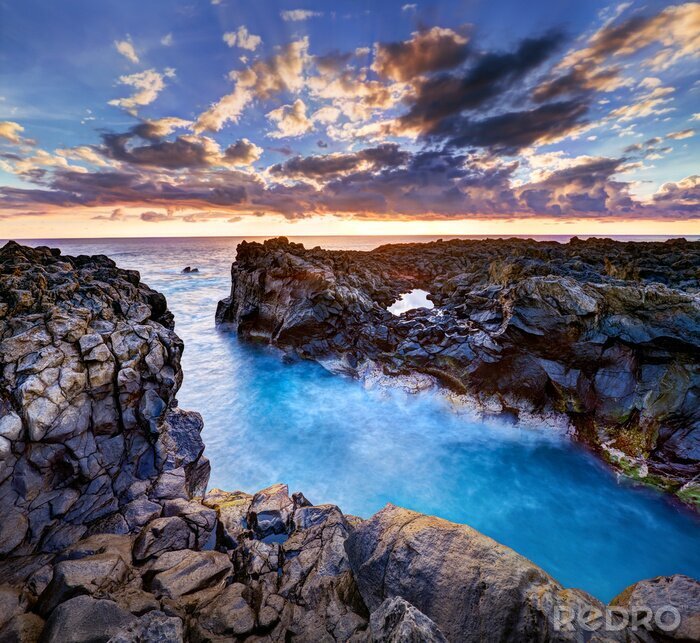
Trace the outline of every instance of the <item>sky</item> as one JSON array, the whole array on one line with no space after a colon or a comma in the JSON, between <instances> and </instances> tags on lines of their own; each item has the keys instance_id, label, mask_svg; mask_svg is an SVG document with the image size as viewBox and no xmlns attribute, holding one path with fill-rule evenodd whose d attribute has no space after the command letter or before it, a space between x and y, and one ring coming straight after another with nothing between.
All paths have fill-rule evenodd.
<instances>
[{"instance_id":1,"label":"sky","mask_svg":"<svg viewBox=\"0 0 700 643\"><path fill-rule=\"evenodd\" d=\"M381 0L147 0L0 0L0 238L160 236L359 234L700 234L700 2L601 2L597 0Z\"/></svg>"}]
</instances>

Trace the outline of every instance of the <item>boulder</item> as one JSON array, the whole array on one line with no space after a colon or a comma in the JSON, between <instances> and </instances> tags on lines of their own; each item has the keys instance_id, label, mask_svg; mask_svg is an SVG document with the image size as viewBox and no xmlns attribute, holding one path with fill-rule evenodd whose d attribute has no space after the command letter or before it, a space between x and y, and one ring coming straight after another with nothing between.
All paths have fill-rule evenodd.
<instances>
[{"instance_id":1,"label":"boulder","mask_svg":"<svg viewBox=\"0 0 700 643\"><path fill-rule=\"evenodd\" d=\"M230 559L224 554L210 551L204 552L189 551L177 564L155 575L150 584L150 588L156 596L176 599L182 596L212 587L224 580L233 570Z\"/></svg>"},{"instance_id":2,"label":"boulder","mask_svg":"<svg viewBox=\"0 0 700 643\"><path fill-rule=\"evenodd\" d=\"M109 639L109 643L181 643L184 639L183 621L179 618L167 615L160 611L151 611L123 627Z\"/></svg>"},{"instance_id":3,"label":"boulder","mask_svg":"<svg viewBox=\"0 0 700 643\"><path fill-rule=\"evenodd\" d=\"M107 600L101 600L86 596L78 596L63 603L55 609L46 623L41 639L47 643L106 643L123 628L134 622L136 617L117 606L114 602Z\"/></svg>"},{"instance_id":4,"label":"boulder","mask_svg":"<svg viewBox=\"0 0 700 643\"><path fill-rule=\"evenodd\" d=\"M348 557L361 594L371 612L378 610L386 600L400 596L433 621L448 640L471 641L516 641L579 640L584 634L577 619L570 632L561 631L561 615L570 610L603 609L603 604L579 590L566 590L542 570L523 557L468 527L389 505L352 531L346 542Z\"/></svg>"},{"instance_id":5,"label":"boulder","mask_svg":"<svg viewBox=\"0 0 700 643\"><path fill-rule=\"evenodd\" d=\"M287 486L283 484L277 484L256 493L252 500L248 511L247 522L250 528L261 538L277 534L283 534L287 532L294 507L294 503L289 495Z\"/></svg>"},{"instance_id":6,"label":"boulder","mask_svg":"<svg viewBox=\"0 0 700 643\"><path fill-rule=\"evenodd\" d=\"M81 594L92 595L103 595L124 581L129 571L128 563L115 550L90 556L76 559L65 560L54 566L53 577L51 581L40 597L39 604L39 610L44 616L48 616L56 606L73 597Z\"/></svg>"},{"instance_id":7,"label":"boulder","mask_svg":"<svg viewBox=\"0 0 700 643\"><path fill-rule=\"evenodd\" d=\"M136 562L141 562L160 555L164 552L189 549L195 546L196 540L195 535L185 520L177 516L157 518L146 525L134 542L133 557Z\"/></svg>"},{"instance_id":8,"label":"boulder","mask_svg":"<svg viewBox=\"0 0 700 643\"><path fill-rule=\"evenodd\" d=\"M237 582L228 586L210 603L200 610L197 616L198 627L207 633L222 637L241 637L253 631L256 625L255 613L248 603L251 599L250 590L244 585ZM201 637L205 639L206 635Z\"/></svg>"},{"instance_id":9,"label":"boulder","mask_svg":"<svg viewBox=\"0 0 700 643\"><path fill-rule=\"evenodd\" d=\"M683 641L700 640L700 582L685 575L674 575L672 576L663 576L641 581L629 587L611 601L612 606L624 608L638 615L639 620L645 615L653 633L662 640L672 640Z\"/></svg>"},{"instance_id":10,"label":"boulder","mask_svg":"<svg viewBox=\"0 0 700 643\"><path fill-rule=\"evenodd\" d=\"M435 623L405 600L399 597L394 597L383 602L378 609L373 612L370 619L372 642L377 643L447 643L447 639L442 634Z\"/></svg>"}]
</instances>

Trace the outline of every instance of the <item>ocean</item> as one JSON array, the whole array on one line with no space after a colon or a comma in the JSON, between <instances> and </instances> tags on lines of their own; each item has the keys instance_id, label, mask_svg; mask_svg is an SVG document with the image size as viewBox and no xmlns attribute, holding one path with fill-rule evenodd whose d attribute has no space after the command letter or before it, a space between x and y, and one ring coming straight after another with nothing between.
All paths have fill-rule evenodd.
<instances>
[{"instance_id":1,"label":"ocean","mask_svg":"<svg viewBox=\"0 0 700 643\"><path fill-rule=\"evenodd\" d=\"M302 491L314 503L337 503L345 513L367 517L389 502L472 526L534 561L566 586L584 589L606 602L634 581L659 575L684 573L700 579L700 518L655 491L619 477L585 449L554 431L478 421L453 412L437 395L367 390L354 380L331 374L312 362L285 364L270 350L241 343L233 333L216 329L214 319L217 301L229 294L231 265L240 238L163 238L155 239L97 239L29 241L23 243L60 247L65 254L106 254L122 267L139 270L144 281L165 294L186 348L183 357L184 383L178 395L180 407L201 412L205 423L203 436L212 466L211 487L252 492L277 482L286 482L292 491ZM293 237L308 246L364 250L386 243L430 240L437 237ZM181 274L185 265L199 268L196 274ZM565 242L569 237L551 236L540 238ZM647 237L622 237L628 240L651 240Z\"/></svg>"}]
</instances>

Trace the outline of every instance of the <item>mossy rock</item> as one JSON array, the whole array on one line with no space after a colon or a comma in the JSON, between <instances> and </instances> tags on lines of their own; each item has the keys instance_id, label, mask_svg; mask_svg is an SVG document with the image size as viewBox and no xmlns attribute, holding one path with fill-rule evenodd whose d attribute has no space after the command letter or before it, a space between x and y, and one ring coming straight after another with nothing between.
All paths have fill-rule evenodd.
<instances>
[{"instance_id":1,"label":"mossy rock","mask_svg":"<svg viewBox=\"0 0 700 643\"><path fill-rule=\"evenodd\" d=\"M676 493L677 497L685 503L695 507L700 511L700 483L690 482L685 485L679 490Z\"/></svg>"}]
</instances>

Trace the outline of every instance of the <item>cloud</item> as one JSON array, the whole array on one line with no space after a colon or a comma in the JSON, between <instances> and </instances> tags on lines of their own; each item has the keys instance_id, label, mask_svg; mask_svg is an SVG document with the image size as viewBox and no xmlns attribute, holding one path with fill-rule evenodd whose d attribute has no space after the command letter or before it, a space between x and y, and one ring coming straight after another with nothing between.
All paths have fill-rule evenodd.
<instances>
[{"instance_id":1,"label":"cloud","mask_svg":"<svg viewBox=\"0 0 700 643\"><path fill-rule=\"evenodd\" d=\"M135 64L139 63L139 58L131 41L127 39L128 40L115 41L114 44L117 50L120 54L126 58L131 62Z\"/></svg>"},{"instance_id":2,"label":"cloud","mask_svg":"<svg viewBox=\"0 0 700 643\"><path fill-rule=\"evenodd\" d=\"M11 121L0 121L0 139L3 139L15 144L21 144L26 140L20 135L24 131L24 127L18 123Z\"/></svg>"},{"instance_id":3,"label":"cloud","mask_svg":"<svg viewBox=\"0 0 700 643\"><path fill-rule=\"evenodd\" d=\"M168 47L173 45L174 40L173 37L173 33L169 33L162 37L160 41L161 45Z\"/></svg>"},{"instance_id":4,"label":"cloud","mask_svg":"<svg viewBox=\"0 0 700 643\"><path fill-rule=\"evenodd\" d=\"M263 149L245 138L244 138L232 144L225 150L224 155L228 165L239 166L247 166L251 165L261 157Z\"/></svg>"},{"instance_id":5,"label":"cloud","mask_svg":"<svg viewBox=\"0 0 700 643\"><path fill-rule=\"evenodd\" d=\"M0 187L3 209L28 211L50 207L100 206L165 208L168 214L153 210L144 219L164 222L176 208L226 212L226 216L277 214L292 220L314 215L333 214L363 219L431 220L438 219L535 217L617 219L690 219L700 217L699 180L697 176L666 184L646 202L633 197L631 183L615 178L629 168L628 160L584 157L576 159L558 158L552 171L539 172L534 181L515 181L518 162L504 162L493 156L429 150L412 153L390 143L350 153L297 157L270 168L271 182L265 181L262 175L228 169L212 172L202 168L190 168L186 173L174 174L170 171L132 168L84 173L59 168L49 183L42 177L39 189Z\"/></svg>"},{"instance_id":6,"label":"cloud","mask_svg":"<svg viewBox=\"0 0 700 643\"><path fill-rule=\"evenodd\" d=\"M245 26L240 26L237 31L228 32L224 33L223 38L224 42L230 47L238 46L238 47L246 50L253 51L262 43L262 39L259 35L250 34Z\"/></svg>"},{"instance_id":7,"label":"cloud","mask_svg":"<svg viewBox=\"0 0 700 643\"><path fill-rule=\"evenodd\" d=\"M653 115L660 115L673 111L673 108L667 106L674 99L668 95L673 93L675 89L668 87L657 87L647 94L636 97L635 102L630 104L619 107L611 111L609 117L624 122Z\"/></svg>"},{"instance_id":8,"label":"cloud","mask_svg":"<svg viewBox=\"0 0 700 643\"><path fill-rule=\"evenodd\" d=\"M409 111L398 119L397 132L414 132L420 135L436 136L441 132L455 139L459 138L454 128L462 122L473 122L460 116L463 112L481 109L514 90L530 73L544 63L560 45L563 36L557 33L550 33L538 38L525 39L511 52L482 54L465 70L453 73L442 73L416 81L413 93L406 100L410 105ZM545 109L535 113L543 116L547 113L558 111Z\"/></svg>"},{"instance_id":9,"label":"cloud","mask_svg":"<svg viewBox=\"0 0 700 643\"><path fill-rule=\"evenodd\" d=\"M122 221L126 219L126 214L122 208L115 208L109 216L101 215L90 217L94 220Z\"/></svg>"},{"instance_id":10,"label":"cloud","mask_svg":"<svg viewBox=\"0 0 700 643\"><path fill-rule=\"evenodd\" d=\"M89 163L101 167L105 167L109 165L93 146L78 146L73 148L57 149L56 154L67 159Z\"/></svg>"},{"instance_id":11,"label":"cloud","mask_svg":"<svg viewBox=\"0 0 700 643\"><path fill-rule=\"evenodd\" d=\"M608 24L599 30L590 38L585 48L571 52L564 60L561 66L569 66L586 60L601 64L607 57L630 56L648 47L658 46L644 64L655 69L664 69L687 57L697 57L700 53L700 4L692 2L668 7L654 15L648 16L635 15L620 23Z\"/></svg>"},{"instance_id":12,"label":"cloud","mask_svg":"<svg viewBox=\"0 0 700 643\"><path fill-rule=\"evenodd\" d=\"M414 11L417 9L417 4L410 3L412 4L406 4L402 5L401 9L403 12Z\"/></svg>"},{"instance_id":13,"label":"cloud","mask_svg":"<svg viewBox=\"0 0 700 643\"><path fill-rule=\"evenodd\" d=\"M283 20L288 22L292 22L303 21L313 17L320 17L324 13L316 11L300 9L290 10L282 11L280 14Z\"/></svg>"},{"instance_id":14,"label":"cloud","mask_svg":"<svg viewBox=\"0 0 700 643\"><path fill-rule=\"evenodd\" d=\"M199 133L207 130L212 131L218 131L229 121L237 122L245 108L252 99L253 95L249 89L237 85L233 92L224 96L199 116L194 125L194 132Z\"/></svg>"},{"instance_id":15,"label":"cloud","mask_svg":"<svg viewBox=\"0 0 700 643\"><path fill-rule=\"evenodd\" d=\"M86 173L89 171L81 166L75 166L70 164L65 156L58 154L53 154L41 149L34 149L30 155L25 157L13 154L11 155L6 154L2 156L9 160L3 163L4 167L6 171L21 175L28 180L36 179L34 180L42 181L46 175L46 168L54 169L57 168L62 169L71 170L77 173Z\"/></svg>"},{"instance_id":16,"label":"cloud","mask_svg":"<svg viewBox=\"0 0 700 643\"><path fill-rule=\"evenodd\" d=\"M378 170L397 167L407 162L411 155L401 150L397 144L387 143L373 148L369 148L353 153L339 153L304 157L298 156L270 168L271 174L281 177L314 180L347 173L361 169L366 170Z\"/></svg>"},{"instance_id":17,"label":"cloud","mask_svg":"<svg viewBox=\"0 0 700 643\"><path fill-rule=\"evenodd\" d=\"M652 197L654 204L675 210L684 212L697 218L700 213L700 175L693 175L676 182L670 182L664 183Z\"/></svg>"},{"instance_id":18,"label":"cloud","mask_svg":"<svg viewBox=\"0 0 700 643\"><path fill-rule=\"evenodd\" d=\"M557 71L564 74L547 82L540 92L545 95L559 95L565 91L578 91L588 88L601 89L601 81L606 84L605 91L612 91L626 82L620 78L621 68L615 66L603 67L622 58L631 57L645 50L649 50L643 64L657 71L665 69L683 59L700 55L700 3L688 3L667 8L654 15L649 16L635 15L621 22L610 20L590 37L585 47L570 52L557 67ZM641 81L640 88L653 89L661 84L659 78L647 77Z\"/></svg>"},{"instance_id":19,"label":"cloud","mask_svg":"<svg viewBox=\"0 0 700 643\"><path fill-rule=\"evenodd\" d=\"M159 73L155 69L151 69L129 75L124 75L119 77L119 83L135 88L134 94L126 98L116 99L108 101L108 104L120 107L135 115L139 107L150 104L155 101L159 93L165 88L165 77L173 77L175 73L173 69L167 68L163 73Z\"/></svg>"},{"instance_id":20,"label":"cloud","mask_svg":"<svg viewBox=\"0 0 700 643\"><path fill-rule=\"evenodd\" d=\"M396 105L406 93L406 86L402 83L391 83L387 84L381 81L368 79L366 70L343 69L335 73L328 72L310 76L305 83L313 98L332 101L332 106L339 110L341 114L351 121L368 121L375 112L386 110Z\"/></svg>"},{"instance_id":21,"label":"cloud","mask_svg":"<svg viewBox=\"0 0 700 643\"><path fill-rule=\"evenodd\" d=\"M690 138L695 136L696 132L693 128L687 129L670 133L665 136L666 139L676 140L680 140Z\"/></svg>"},{"instance_id":22,"label":"cloud","mask_svg":"<svg viewBox=\"0 0 700 643\"><path fill-rule=\"evenodd\" d=\"M154 211L145 211L139 215L141 220L147 222L159 223L160 222L170 221L174 218L168 213L162 213Z\"/></svg>"},{"instance_id":23,"label":"cloud","mask_svg":"<svg viewBox=\"0 0 700 643\"><path fill-rule=\"evenodd\" d=\"M309 59L308 52L308 38L304 38L288 44L277 54L265 60L256 61L253 65L241 71L231 72L230 77L236 83L233 91L223 97L197 118L194 127L196 134L206 130L218 131L229 121L237 122L246 106L255 98L265 100L284 91L295 93L303 87L303 70Z\"/></svg>"},{"instance_id":24,"label":"cloud","mask_svg":"<svg viewBox=\"0 0 700 643\"><path fill-rule=\"evenodd\" d=\"M276 138L295 137L303 135L313 129L313 123L307 116L305 103L300 99L296 99L292 105L284 105L271 111L266 115L269 120L276 125L277 129L267 135L272 138Z\"/></svg>"},{"instance_id":25,"label":"cloud","mask_svg":"<svg viewBox=\"0 0 700 643\"><path fill-rule=\"evenodd\" d=\"M508 112L481 119L477 119L466 115L460 115L442 120L425 135L430 140L440 140L452 147L482 147L501 154L514 154L527 147L556 141L572 131L583 122L588 108L586 101L573 100L552 103L525 110Z\"/></svg>"},{"instance_id":26,"label":"cloud","mask_svg":"<svg viewBox=\"0 0 700 643\"><path fill-rule=\"evenodd\" d=\"M336 50L327 54L313 57L313 60L318 70L323 74L336 74L343 70L343 69L353 57L353 54L349 52L343 53Z\"/></svg>"},{"instance_id":27,"label":"cloud","mask_svg":"<svg viewBox=\"0 0 700 643\"><path fill-rule=\"evenodd\" d=\"M103 134L103 146L100 151L108 158L133 165L172 170L249 165L261 157L262 149L246 139L242 139L231 145L223 152L217 142L210 137L191 135L178 136L172 141L150 136L151 132L143 133L141 124L122 134L107 133ZM149 142L144 145L132 145L133 138L146 138Z\"/></svg>"},{"instance_id":28,"label":"cloud","mask_svg":"<svg viewBox=\"0 0 700 643\"><path fill-rule=\"evenodd\" d=\"M375 48L375 58L371 69L382 77L400 81L410 80L424 73L450 69L458 66L465 61L469 53L466 37L448 28L433 27L432 29L415 32L409 40L391 43L376 43Z\"/></svg>"},{"instance_id":29,"label":"cloud","mask_svg":"<svg viewBox=\"0 0 700 643\"><path fill-rule=\"evenodd\" d=\"M336 122L339 118L341 114L341 110L339 108L331 106L324 106L315 111L311 116L311 120L314 122L318 122L324 124L328 124Z\"/></svg>"},{"instance_id":30,"label":"cloud","mask_svg":"<svg viewBox=\"0 0 700 643\"><path fill-rule=\"evenodd\" d=\"M191 126L193 122L177 117L164 117L157 119L145 120L132 128L132 132L139 137L146 139L155 139L162 138L170 134L177 129L183 129Z\"/></svg>"}]
</instances>

